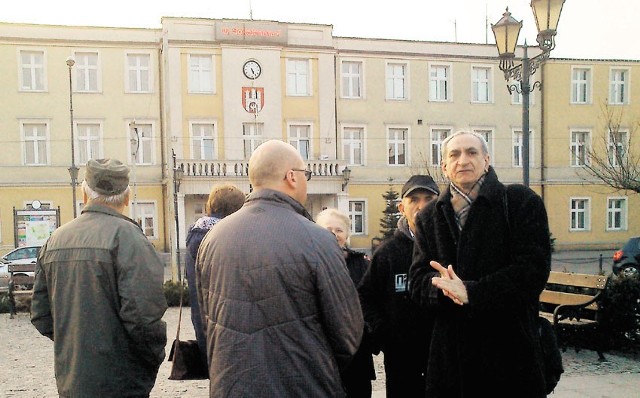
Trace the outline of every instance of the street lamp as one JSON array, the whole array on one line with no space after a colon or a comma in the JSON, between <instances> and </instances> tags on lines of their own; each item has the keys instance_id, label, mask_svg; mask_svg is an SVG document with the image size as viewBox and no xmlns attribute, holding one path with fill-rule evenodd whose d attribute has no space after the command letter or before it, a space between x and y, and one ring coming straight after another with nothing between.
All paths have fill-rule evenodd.
<instances>
[{"instance_id":1,"label":"street lamp","mask_svg":"<svg viewBox=\"0 0 640 398\"><path fill-rule=\"evenodd\" d=\"M181 281L180 250L179 226L178 209L178 194L180 187L181 181L184 175L184 170L180 167L177 166L176 157L175 151L172 148L173 168L174 199L174 212L176 231L176 251L177 277L179 281Z\"/></svg>"},{"instance_id":2,"label":"street lamp","mask_svg":"<svg viewBox=\"0 0 640 398\"><path fill-rule=\"evenodd\" d=\"M140 144L140 136L138 130L138 126L135 120L129 123L129 127L135 132L135 139L132 135L130 139L131 147L131 154L133 158L132 172L133 176L133 214L136 221L140 224L137 209L137 188L136 167L138 160L137 158L138 156Z\"/></svg>"},{"instance_id":3,"label":"street lamp","mask_svg":"<svg viewBox=\"0 0 640 398\"><path fill-rule=\"evenodd\" d=\"M342 191L344 191L348 184L349 183L351 170L347 167L346 165L342 172L343 180L344 181L342 184Z\"/></svg>"},{"instance_id":4,"label":"street lamp","mask_svg":"<svg viewBox=\"0 0 640 398\"><path fill-rule=\"evenodd\" d=\"M507 84L510 95L515 91L522 95L522 135L523 145L522 150L523 184L529 187L529 95L536 87L541 88L542 84L539 80L530 85L530 78L549 56L551 50L555 49L555 37L560 16L565 0L531 0L530 5L533 11L538 31L537 40L538 46L543 52L532 58L528 58L528 46L525 39L523 50L523 56L521 65L513 66L519 33L522 26L522 21L519 22L513 18L507 8L501 19L495 24L491 24L500 58L499 68L504 72L505 81L510 82L513 78L521 84Z\"/></svg>"},{"instance_id":5,"label":"street lamp","mask_svg":"<svg viewBox=\"0 0 640 398\"><path fill-rule=\"evenodd\" d=\"M79 170L75 163L75 154L74 131L73 103L72 74L72 68L75 63L74 57L70 56L65 60L68 67L69 83L70 122L71 142L71 166L68 170L71 178L73 208L73 215L74 219L77 217L76 190L78 174Z\"/></svg>"}]
</instances>

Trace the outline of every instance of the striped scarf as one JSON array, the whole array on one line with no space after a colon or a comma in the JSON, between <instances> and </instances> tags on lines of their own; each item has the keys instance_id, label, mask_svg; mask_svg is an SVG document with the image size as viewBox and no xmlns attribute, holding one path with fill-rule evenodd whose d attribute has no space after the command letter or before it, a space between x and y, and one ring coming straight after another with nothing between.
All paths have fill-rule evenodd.
<instances>
[{"instance_id":1,"label":"striped scarf","mask_svg":"<svg viewBox=\"0 0 640 398\"><path fill-rule=\"evenodd\" d=\"M462 189L450 182L451 202L454 210L456 222L459 229L461 231L466 221L471 205L477 197L480 189L484 182L486 174L483 174L473 186L468 193L463 192Z\"/></svg>"}]
</instances>

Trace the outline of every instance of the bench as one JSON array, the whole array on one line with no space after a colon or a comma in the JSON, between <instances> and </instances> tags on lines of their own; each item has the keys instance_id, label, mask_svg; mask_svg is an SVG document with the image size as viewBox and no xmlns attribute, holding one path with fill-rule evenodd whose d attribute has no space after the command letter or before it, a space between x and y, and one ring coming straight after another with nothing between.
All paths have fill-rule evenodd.
<instances>
[{"instance_id":1,"label":"bench","mask_svg":"<svg viewBox=\"0 0 640 398\"><path fill-rule=\"evenodd\" d=\"M9 296L10 316L12 319L16 311L15 300L16 296L28 296L32 295L35 278L34 274L36 265L34 263L30 264L8 264L9 280L9 287L8 292Z\"/></svg>"},{"instance_id":2,"label":"bench","mask_svg":"<svg viewBox=\"0 0 640 398\"><path fill-rule=\"evenodd\" d=\"M606 360L603 354L605 338L601 321L599 302L608 282L608 276L560 272L552 271L550 275L545 288L540 296L540 315L551 321L557 336L560 347L565 351L570 342L577 351L582 347L595 348L601 361Z\"/></svg>"}]
</instances>

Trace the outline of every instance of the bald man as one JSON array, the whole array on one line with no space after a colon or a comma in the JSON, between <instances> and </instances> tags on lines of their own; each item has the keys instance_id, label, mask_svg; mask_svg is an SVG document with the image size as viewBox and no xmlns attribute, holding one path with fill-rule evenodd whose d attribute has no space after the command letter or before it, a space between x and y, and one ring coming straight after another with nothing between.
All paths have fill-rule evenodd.
<instances>
[{"instance_id":1,"label":"bald man","mask_svg":"<svg viewBox=\"0 0 640 398\"><path fill-rule=\"evenodd\" d=\"M207 235L201 244L196 262L196 279L198 295L207 341L211 397L345 397L339 373L356 352L362 336L363 320L356 290L348 274L344 258L335 238L329 231L315 224L303 206L307 196L307 184L312 175L294 146L273 139L260 145L249 159L249 178L254 190L240 210L222 220Z\"/></svg>"}]
</instances>

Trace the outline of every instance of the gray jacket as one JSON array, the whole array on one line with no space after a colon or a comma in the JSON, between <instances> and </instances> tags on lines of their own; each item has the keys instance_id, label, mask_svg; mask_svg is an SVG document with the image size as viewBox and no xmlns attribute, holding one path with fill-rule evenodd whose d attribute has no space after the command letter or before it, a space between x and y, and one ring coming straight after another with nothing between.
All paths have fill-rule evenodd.
<instances>
[{"instance_id":1,"label":"gray jacket","mask_svg":"<svg viewBox=\"0 0 640 398\"><path fill-rule=\"evenodd\" d=\"M262 190L252 194L241 210L224 219L208 233L200 246L196 266L199 299L207 336L211 397L344 397L339 370L346 365L358 348L363 330L363 319L356 290L348 274L342 253L333 235L313 222L301 204L288 196L273 190Z\"/></svg>"},{"instance_id":2,"label":"gray jacket","mask_svg":"<svg viewBox=\"0 0 640 398\"><path fill-rule=\"evenodd\" d=\"M58 392L62 397L127 397L148 395L154 385L158 369L165 356L166 324L161 319L167 307L163 291L163 265L159 256L137 225L130 219L107 207L89 204L84 208L81 216L57 229L40 251L36 269L34 290L31 310L32 322L39 332L54 341L55 370Z\"/></svg>"}]
</instances>

